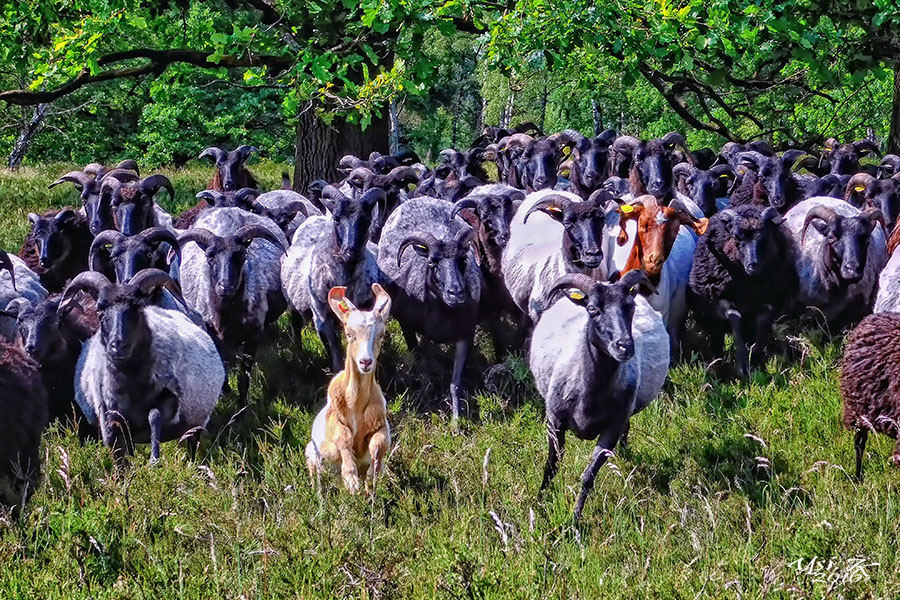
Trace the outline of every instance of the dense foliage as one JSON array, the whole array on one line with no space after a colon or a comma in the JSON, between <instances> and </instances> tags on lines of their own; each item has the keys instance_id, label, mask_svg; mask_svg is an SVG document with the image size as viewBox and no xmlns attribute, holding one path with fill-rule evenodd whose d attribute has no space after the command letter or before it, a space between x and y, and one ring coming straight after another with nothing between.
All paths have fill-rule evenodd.
<instances>
[{"instance_id":1,"label":"dense foliage","mask_svg":"<svg viewBox=\"0 0 900 600\"><path fill-rule=\"evenodd\" d=\"M486 124L532 121L548 130L616 127L622 132L649 136L672 130L684 131L694 145L719 145L729 139L765 137L782 146L811 146L828 137L888 139L891 122L893 58L900 53L900 8L888 0L850 4L819 0L700 1L621 0L599 3L535 0L512 2L404 0L332 4L314 0L287 3L256 0L247 3L84 0L62 4L37 0L6 2L0 25L0 85L9 104L0 105L0 150L8 152L36 109L16 103L52 100L28 161L111 159L131 154L153 164L181 163L207 144L253 143L274 159L291 159L297 111L316 110L326 122L339 113L364 125L386 114L385 103L392 98L399 112L401 142L430 157L446 146L464 146ZM72 93L58 93L75 81Z\"/></svg>"}]
</instances>

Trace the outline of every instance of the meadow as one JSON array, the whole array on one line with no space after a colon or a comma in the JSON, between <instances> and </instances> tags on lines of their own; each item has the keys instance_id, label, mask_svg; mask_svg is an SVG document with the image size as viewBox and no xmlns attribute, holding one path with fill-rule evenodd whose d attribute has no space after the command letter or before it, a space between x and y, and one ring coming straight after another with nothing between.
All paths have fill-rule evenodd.
<instances>
[{"instance_id":1,"label":"meadow","mask_svg":"<svg viewBox=\"0 0 900 600\"><path fill-rule=\"evenodd\" d=\"M450 356L447 349L426 345L415 354L408 352L396 326L379 362L379 378L387 395L394 445L375 497L348 495L336 479L309 480L303 452L313 417L324 401L328 360L314 331L308 326L297 340L283 316L280 331L261 353L248 410L239 412L234 394L224 396L195 455L177 444L164 444L161 464L149 466L149 448L139 448L130 470L116 474L110 452L97 443L80 445L74 432L54 425L45 434L43 481L21 516L0 519L0 598L304 598L891 598L900 595L897 541L900 536L900 473L888 463L893 441L882 436L870 437L862 485L853 480L853 437L840 423L841 403L837 384L842 341L814 328L799 335L781 328L778 334L792 346L794 358L774 357L746 383L716 377L714 368L693 355L671 370L664 394L632 421L630 443L602 468L578 529L571 522L572 508L593 443L570 439L560 472L548 492L538 495L546 449L542 401L531 383L525 355L508 357L496 368L489 344L482 343L466 374L472 415L454 435L446 406ZM47 184L72 166L56 164L0 173L0 240L7 251L17 251L28 228L27 213L78 202L70 184L47 190ZM172 211L192 205L194 192L205 187L212 169L203 165L184 170L163 170L178 190ZM252 166L264 189L278 188L282 166L265 162Z\"/></svg>"}]
</instances>

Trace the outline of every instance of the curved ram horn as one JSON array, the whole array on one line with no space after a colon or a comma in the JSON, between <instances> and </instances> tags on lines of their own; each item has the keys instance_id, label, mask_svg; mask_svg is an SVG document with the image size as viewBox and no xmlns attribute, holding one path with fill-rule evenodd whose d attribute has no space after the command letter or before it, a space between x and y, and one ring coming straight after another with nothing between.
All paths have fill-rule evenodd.
<instances>
[{"instance_id":1,"label":"curved ram horn","mask_svg":"<svg viewBox=\"0 0 900 600\"><path fill-rule=\"evenodd\" d=\"M476 233L474 229L470 226L466 226L458 231L454 238L457 245L462 246L474 241Z\"/></svg>"},{"instance_id":2,"label":"curved ram horn","mask_svg":"<svg viewBox=\"0 0 900 600\"><path fill-rule=\"evenodd\" d=\"M137 163L132 159L126 159L121 161L115 165L114 169L121 169L134 171L135 173L139 175L139 168Z\"/></svg>"},{"instance_id":3,"label":"curved ram horn","mask_svg":"<svg viewBox=\"0 0 900 600\"><path fill-rule=\"evenodd\" d=\"M287 248L283 242L274 233L264 226L257 224L252 224L248 225L244 225L235 232L234 237L245 246L248 246L254 239L261 238L273 244L284 253L287 253Z\"/></svg>"},{"instance_id":4,"label":"curved ram horn","mask_svg":"<svg viewBox=\"0 0 900 600\"><path fill-rule=\"evenodd\" d=\"M246 161L250 154L254 152L258 153L260 151L255 147L247 145L241 145L232 152L236 154L241 158L242 161Z\"/></svg>"},{"instance_id":5,"label":"curved ram horn","mask_svg":"<svg viewBox=\"0 0 900 600\"><path fill-rule=\"evenodd\" d=\"M578 290L586 296L590 293L594 286L599 285L598 281L585 274L579 273L568 273L558 278L549 289L542 300L542 304L545 308L552 304L560 291L573 288Z\"/></svg>"},{"instance_id":6,"label":"curved ram horn","mask_svg":"<svg viewBox=\"0 0 900 600\"><path fill-rule=\"evenodd\" d=\"M674 179L677 181L680 177L688 178L697 170L695 166L691 164L682 162L684 163L679 163L673 166L672 170Z\"/></svg>"},{"instance_id":7,"label":"curved ram horn","mask_svg":"<svg viewBox=\"0 0 900 600\"><path fill-rule=\"evenodd\" d=\"M218 205L226 195L222 192L217 190L202 190L195 195L195 198L204 200L213 205Z\"/></svg>"},{"instance_id":8,"label":"curved ram horn","mask_svg":"<svg viewBox=\"0 0 900 600\"><path fill-rule=\"evenodd\" d=\"M471 209L478 213L478 206L476 201L471 197L465 197L455 202L449 218L450 222L454 219L460 211L467 209Z\"/></svg>"},{"instance_id":9,"label":"curved ram horn","mask_svg":"<svg viewBox=\"0 0 900 600\"><path fill-rule=\"evenodd\" d=\"M140 178L134 170L117 168L107 171L97 178L100 180L114 179L122 182L127 182L136 181Z\"/></svg>"},{"instance_id":10,"label":"curved ram horn","mask_svg":"<svg viewBox=\"0 0 900 600\"><path fill-rule=\"evenodd\" d=\"M208 147L201 152L198 156L198 159L208 158L212 158L214 162L218 163L226 157L226 152L218 147Z\"/></svg>"},{"instance_id":11,"label":"curved ram horn","mask_svg":"<svg viewBox=\"0 0 900 600\"><path fill-rule=\"evenodd\" d=\"M368 190L358 199L358 203L364 206L369 207L373 206L377 203L383 203L386 198L385 192L380 188L372 188Z\"/></svg>"},{"instance_id":12,"label":"curved ram horn","mask_svg":"<svg viewBox=\"0 0 900 600\"><path fill-rule=\"evenodd\" d=\"M151 197L155 195L161 187L167 190L171 200L175 200L175 194L174 189L170 181L166 176L159 174L154 174L141 180L138 186L141 191L148 194Z\"/></svg>"},{"instance_id":13,"label":"curved ram horn","mask_svg":"<svg viewBox=\"0 0 900 600\"><path fill-rule=\"evenodd\" d=\"M207 247L214 242L217 236L207 229L199 228L191 229L179 235L177 239L179 245L182 249L187 243L192 242L196 243L202 250L206 250Z\"/></svg>"},{"instance_id":14,"label":"curved ram horn","mask_svg":"<svg viewBox=\"0 0 900 600\"><path fill-rule=\"evenodd\" d=\"M65 305L74 298L79 291L84 291L88 293L96 299L100 291L107 286L112 285L108 278L101 273L94 271L87 271L79 274L72 280L66 288L60 301L58 310L62 312Z\"/></svg>"},{"instance_id":15,"label":"curved ram horn","mask_svg":"<svg viewBox=\"0 0 900 600\"><path fill-rule=\"evenodd\" d=\"M128 284L136 286L146 296L157 288L162 287L170 292L175 299L187 309L190 310L187 303L182 295L180 287L176 281L166 272L155 268L145 268L137 273L129 280Z\"/></svg>"},{"instance_id":16,"label":"curved ram horn","mask_svg":"<svg viewBox=\"0 0 900 600\"><path fill-rule=\"evenodd\" d=\"M537 211L541 211L548 209L564 210L569 207L572 201L567 197L557 194L548 194L542 198L539 202L532 206L524 216L523 223L526 223L531 214Z\"/></svg>"},{"instance_id":17,"label":"curved ram horn","mask_svg":"<svg viewBox=\"0 0 900 600\"><path fill-rule=\"evenodd\" d=\"M33 307L33 303L28 299L24 297L17 297L10 300L0 314L14 318L24 309Z\"/></svg>"},{"instance_id":18,"label":"curved ram horn","mask_svg":"<svg viewBox=\"0 0 900 600\"><path fill-rule=\"evenodd\" d=\"M599 141L608 144L613 143L618 136L617 132L613 129L607 129L602 132L595 138Z\"/></svg>"},{"instance_id":19,"label":"curved ram horn","mask_svg":"<svg viewBox=\"0 0 900 600\"><path fill-rule=\"evenodd\" d=\"M147 243L154 246L164 242L168 243L180 258L180 244L178 238L170 229L163 227L156 226L150 227L138 234L138 237Z\"/></svg>"},{"instance_id":20,"label":"curved ram horn","mask_svg":"<svg viewBox=\"0 0 900 600\"><path fill-rule=\"evenodd\" d=\"M632 269L623 275L616 284L621 286L629 291L637 287L642 294L646 296L653 295L656 291L656 287L650 281L645 272L641 269Z\"/></svg>"},{"instance_id":21,"label":"curved ram horn","mask_svg":"<svg viewBox=\"0 0 900 600\"><path fill-rule=\"evenodd\" d=\"M781 159L782 163L784 167L790 169L794 164L798 158L807 154L807 152L803 150L797 149L789 149L782 154Z\"/></svg>"},{"instance_id":22,"label":"curved ram horn","mask_svg":"<svg viewBox=\"0 0 900 600\"><path fill-rule=\"evenodd\" d=\"M83 189L94 181L88 174L82 171L72 171L67 173L47 186L49 189L65 182L72 182L80 192Z\"/></svg>"},{"instance_id":23,"label":"curved ram horn","mask_svg":"<svg viewBox=\"0 0 900 600\"><path fill-rule=\"evenodd\" d=\"M871 152L875 153L876 155L880 155L880 151L879 147L875 143L868 139L856 140L858 141L853 142L853 145L857 152L867 154Z\"/></svg>"},{"instance_id":24,"label":"curved ram horn","mask_svg":"<svg viewBox=\"0 0 900 600\"><path fill-rule=\"evenodd\" d=\"M825 140L823 147L823 154L826 156L830 155L833 151L835 149L840 145L837 139L832 137Z\"/></svg>"},{"instance_id":25,"label":"curved ram horn","mask_svg":"<svg viewBox=\"0 0 900 600\"><path fill-rule=\"evenodd\" d=\"M429 249L429 251L439 243L433 234L421 231L419 232L411 233L402 241L398 248L397 257L397 261L398 269L401 265L401 259L407 247L413 244L421 245Z\"/></svg>"},{"instance_id":26,"label":"curved ram horn","mask_svg":"<svg viewBox=\"0 0 900 600\"><path fill-rule=\"evenodd\" d=\"M75 218L77 214L71 209L64 209L57 214L53 218L53 222L58 225Z\"/></svg>"},{"instance_id":27,"label":"curved ram horn","mask_svg":"<svg viewBox=\"0 0 900 600\"><path fill-rule=\"evenodd\" d=\"M531 136L524 133L517 133L506 138L505 148L523 148L535 139Z\"/></svg>"},{"instance_id":28,"label":"curved ram horn","mask_svg":"<svg viewBox=\"0 0 900 600\"><path fill-rule=\"evenodd\" d=\"M114 244L125 236L116 230L105 230L97 235L92 242L89 252L89 271L100 271L101 266L98 260L99 251L106 246Z\"/></svg>"},{"instance_id":29,"label":"curved ram horn","mask_svg":"<svg viewBox=\"0 0 900 600\"><path fill-rule=\"evenodd\" d=\"M883 232L887 234L886 220L881 210L875 207L870 206L863 211L861 216L869 220L873 228L877 223L881 224Z\"/></svg>"},{"instance_id":30,"label":"curved ram horn","mask_svg":"<svg viewBox=\"0 0 900 600\"><path fill-rule=\"evenodd\" d=\"M257 188L246 187L234 192L234 199L245 206L250 206L251 204L249 201L254 199L262 194Z\"/></svg>"},{"instance_id":31,"label":"curved ram horn","mask_svg":"<svg viewBox=\"0 0 900 600\"><path fill-rule=\"evenodd\" d=\"M643 143L638 138L631 136L619 136L612 145L613 150L622 154L630 155Z\"/></svg>"},{"instance_id":32,"label":"curved ram horn","mask_svg":"<svg viewBox=\"0 0 900 600\"><path fill-rule=\"evenodd\" d=\"M560 147L571 146L585 139L584 135L577 131L572 129L569 129L550 135L547 139Z\"/></svg>"},{"instance_id":33,"label":"curved ram horn","mask_svg":"<svg viewBox=\"0 0 900 600\"><path fill-rule=\"evenodd\" d=\"M801 241L805 243L805 236L808 226L814 221L818 219L822 220L829 224L830 224L836 221L841 217L834 210L823 205L819 205L812 208L806 215L802 229L801 237Z\"/></svg>"}]
</instances>

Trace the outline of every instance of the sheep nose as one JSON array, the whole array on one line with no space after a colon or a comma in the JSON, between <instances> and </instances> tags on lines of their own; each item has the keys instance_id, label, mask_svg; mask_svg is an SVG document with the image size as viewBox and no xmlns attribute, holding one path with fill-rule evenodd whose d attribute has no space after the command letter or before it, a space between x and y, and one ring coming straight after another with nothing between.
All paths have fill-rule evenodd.
<instances>
[{"instance_id":1,"label":"sheep nose","mask_svg":"<svg viewBox=\"0 0 900 600\"><path fill-rule=\"evenodd\" d=\"M620 360L626 360L632 357L634 353L634 347L632 342L622 339L614 341L614 347L617 353Z\"/></svg>"},{"instance_id":2,"label":"sheep nose","mask_svg":"<svg viewBox=\"0 0 900 600\"><path fill-rule=\"evenodd\" d=\"M535 187L537 188L541 188L547 185L547 178L544 176L539 176L535 178Z\"/></svg>"}]
</instances>

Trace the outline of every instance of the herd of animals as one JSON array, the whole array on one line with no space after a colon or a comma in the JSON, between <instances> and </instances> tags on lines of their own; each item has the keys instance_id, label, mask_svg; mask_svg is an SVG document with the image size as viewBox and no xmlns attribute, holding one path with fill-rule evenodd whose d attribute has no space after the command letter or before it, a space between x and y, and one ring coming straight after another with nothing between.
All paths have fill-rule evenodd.
<instances>
[{"instance_id":1,"label":"herd of animals","mask_svg":"<svg viewBox=\"0 0 900 600\"><path fill-rule=\"evenodd\" d=\"M549 486L557 471L567 432L596 442L575 507L578 519L598 471L619 442L627 443L630 418L660 394L671 363L694 349L713 359L725 359L724 336L733 335L734 372L743 379L777 346L771 330L776 320L794 328L816 320L835 333L851 328L841 372L844 425L856 433L856 472L859 479L869 430L897 437L900 406L900 194L900 156L880 154L874 142L827 140L820 152L776 151L765 140L690 151L679 133L645 141L608 130L592 138L571 130L545 136L531 123L509 129L488 126L469 149L441 151L437 166L428 169L412 151L340 159L340 182L313 181L304 195L292 190L286 174L281 188L263 193L245 164L254 148L208 148L198 157L215 163L214 176L194 207L179 215L168 214L155 199L163 190L174 199L173 185L163 174L142 177L134 160L109 167L94 163L61 176L49 186L71 183L80 194L80 206L28 215L32 227L17 256L1 254L0 285L0 463L8 504L22 505L40 472L39 449L42 431L52 419L72 421L83 439L97 436L121 465L136 443L151 443L151 461L159 460L161 442L197 438L227 386L227 370L237 370L237 399L246 406L251 370L267 331L286 310L295 329L311 321L328 351L334 375L306 451L309 469L338 471L350 491L374 485L391 445L385 401L374 373L389 315L397 320L408 348L414 352L421 339L455 346L448 392L454 425L465 403L463 376L478 325L487 332L499 361L508 353L523 350L546 408L548 454L541 490ZM701 336L709 341L690 349L687 339ZM683 335L690 315L692 336Z\"/></svg>"}]
</instances>

